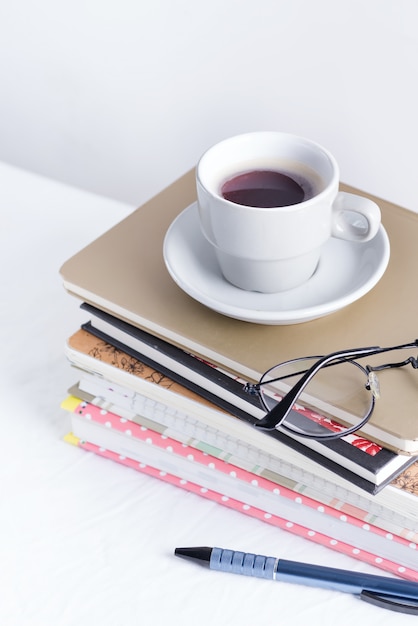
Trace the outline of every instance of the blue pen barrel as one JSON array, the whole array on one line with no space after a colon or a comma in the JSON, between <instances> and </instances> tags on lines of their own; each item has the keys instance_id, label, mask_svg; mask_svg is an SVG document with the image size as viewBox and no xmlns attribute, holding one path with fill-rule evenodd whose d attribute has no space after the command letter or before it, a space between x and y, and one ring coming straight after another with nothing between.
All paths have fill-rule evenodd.
<instances>
[{"instance_id":1,"label":"blue pen barrel","mask_svg":"<svg viewBox=\"0 0 418 626\"><path fill-rule=\"evenodd\" d=\"M359 596L363 600L375 605L398 612L418 615L418 582L416 582L376 575L303 563L215 547L213 548L203 546L192 548L176 548L175 554L181 557L198 561L203 564L209 565L210 569L242 575L286 582L348 593Z\"/></svg>"},{"instance_id":2,"label":"blue pen barrel","mask_svg":"<svg viewBox=\"0 0 418 626\"><path fill-rule=\"evenodd\" d=\"M290 561L279 559L276 570L275 579L281 581L319 587L355 594L359 594L365 590L388 596L418 601L418 583L404 580L369 574Z\"/></svg>"},{"instance_id":3,"label":"blue pen barrel","mask_svg":"<svg viewBox=\"0 0 418 626\"><path fill-rule=\"evenodd\" d=\"M210 559L210 568L215 570L249 576L270 579L274 579L277 563L277 559L273 557L269 557L214 547L212 551Z\"/></svg>"},{"instance_id":4,"label":"blue pen barrel","mask_svg":"<svg viewBox=\"0 0 418 626\"><path fill-rule=\"evenodd\" d=\"M364 591L368 591L378 595L400 600L413 600L418 603L418 583L404 580L352 571L302 563L214 547L211 551L209 567L214 570L255 577L317 587L359 595Z\"/></svg>"}]
</instances>

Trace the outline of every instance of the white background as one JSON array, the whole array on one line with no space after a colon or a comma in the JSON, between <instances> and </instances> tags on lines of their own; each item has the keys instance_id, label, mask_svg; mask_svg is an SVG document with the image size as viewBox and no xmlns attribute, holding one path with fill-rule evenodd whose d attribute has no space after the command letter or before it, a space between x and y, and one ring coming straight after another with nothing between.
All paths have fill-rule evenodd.
<instances>
[{"instance_id":1,"label":"white background","mask_svg":"<svg viewBox=\"0 0 418 626\"><path fill-rule=\"evenodd\" d=\"M416 163L418 92L416 85L418 2L412 0L209 0L17 0L0 3L0 160L137 206L193 166L203 150L226 136L252 130L282 130L305 135L329 148L341 165L341 180L416 211Z\"/></svg>"},{"instance_id":2,"label":"white background","mask_svg":"<svg viewBox=\"0 0 418 626\"><path fill-rule=\"evenodd\" d=\"M0 160L122 202L108 201L0 164L0 346L0 376L2 445L0 463L0 623L9 626L175 625L242 626L270 623L295 625L410 624L412 619L372 607L347 594L210 573L173 558L174 545L207 543L380 574L367 565L116 465L63 443L69 420L58 407L74 377L63 355L63 343L81 321L76 302L64 292L57 270L66 258L191 167L210 144L235 133L261 129L278 129L306 135L330 148L340 162L342 180L417 211L415 164L417 94L416 83L418 3L414 0L211 0L204 4L196 0L3 0L0 5Z\"/></svg>"}]
</instances>

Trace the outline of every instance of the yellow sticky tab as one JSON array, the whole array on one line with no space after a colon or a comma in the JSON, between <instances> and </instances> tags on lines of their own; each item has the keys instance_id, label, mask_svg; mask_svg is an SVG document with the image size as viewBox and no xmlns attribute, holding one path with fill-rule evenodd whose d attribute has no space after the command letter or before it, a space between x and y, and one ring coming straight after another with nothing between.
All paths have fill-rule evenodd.
<instances>
[{"instance_id":1,"label":"yellow sticky tab","mask_svg":"<svg viewBox=\"0 0 418 626\"><path fill-rule=\"evenodd\" d=\"M61 403L61 407L66 410L72 412L74 412L77 407L82 401L78 398L74 396L71 395L64 399L65 400Z\"/></svg>"},{"instance_id":2,"label":"yellow sticky tab","mask_svg":"<svg viewBox=\"0 0 418 626\"><path fill-rule=\"evenodd\" d=\"M66 434L63 439L67 443L77 446L79 445L79 438L75 436L71 431L70 433Z\"/></svg>"}]
</instances>

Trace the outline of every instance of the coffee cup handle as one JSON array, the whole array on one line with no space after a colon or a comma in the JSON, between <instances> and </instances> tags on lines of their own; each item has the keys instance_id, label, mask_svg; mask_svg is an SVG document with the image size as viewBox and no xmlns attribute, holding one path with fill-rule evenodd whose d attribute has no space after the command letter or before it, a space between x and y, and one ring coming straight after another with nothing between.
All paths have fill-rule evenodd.
<instances>
[{"instance_id":1,"label":"coffee cup handle","mask_svg":"<svg viewBox=\"0 0 418 626\"><path fill-rule=\"evenodd\" d=\"M366 242L372 239L378 232L381 222L381 214L379 206L373 201L367 198L354 194L346 192L339 192L333 203L332 222L331 235L337 238L353 241Z\"/></svg>"}]
</instances>

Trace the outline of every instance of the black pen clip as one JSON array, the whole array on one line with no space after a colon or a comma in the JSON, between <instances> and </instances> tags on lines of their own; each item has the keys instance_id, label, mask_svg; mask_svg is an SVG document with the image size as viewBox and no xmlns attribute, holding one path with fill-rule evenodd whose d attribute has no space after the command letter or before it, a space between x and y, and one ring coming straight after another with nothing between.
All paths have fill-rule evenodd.
<instances>
[{"instance_id":1,"label":"black pen clip","mask_svg":"<svg viewBox=\"0 0 418 626\"><path fill-rule=\"evenodd\" d=\"M360 594L360 599L376 606L397 612L401 612L407 614L418 615L418 597L416 603L411 599L390 595L386 595L366 590L363 590Z\"/></svg>"}]
</instances>

